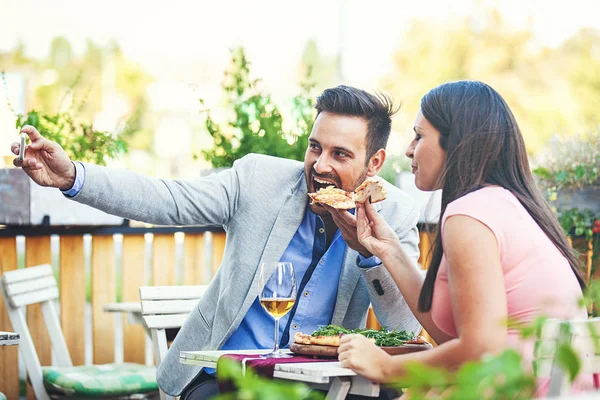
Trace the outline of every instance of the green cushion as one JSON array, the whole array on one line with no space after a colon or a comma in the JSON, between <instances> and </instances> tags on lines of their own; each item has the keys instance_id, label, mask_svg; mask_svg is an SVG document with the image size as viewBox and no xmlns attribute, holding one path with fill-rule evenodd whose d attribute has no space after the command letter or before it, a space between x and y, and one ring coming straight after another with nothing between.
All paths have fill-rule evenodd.
<instances>
[{"instance_id":1,"label":"green cushion","mask_svg":"<svg viewBox=\"0 0 600 400\"><path fill-rule=\"evenodd\" d=\"M159 390L156 381L156 368L133 363L123 363L57 368L59 367L43 367L44 383L50 393L54 393L75 396L99 397L129 395L139 393L144 393Z\"/></svg>"},{"instance_id":2,"label":"green cushion","mask_svg":"<svg viewBox=\"0 0 600 400\"><path fill-rule=\"evenodd\" d=\"M0 393L0 400L7 400L6 396L1 392Z\"/></svg>"}]
</instances>

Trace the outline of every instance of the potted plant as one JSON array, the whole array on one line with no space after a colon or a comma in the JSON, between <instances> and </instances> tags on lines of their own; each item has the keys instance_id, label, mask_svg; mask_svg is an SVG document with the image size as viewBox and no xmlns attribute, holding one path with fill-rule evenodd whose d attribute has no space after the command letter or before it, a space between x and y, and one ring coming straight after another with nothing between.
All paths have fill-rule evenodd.
<instances>
[{"instance_id":1,"label":"potted plant","mask_svg":"<svg viewBox=\"0 0 600 400\"><path fill-rule=\"evenodd\" d=\"M70 202L63 197L60 192L49 188L43 188L33 184L20 168L0 169L0 183L11 188L0 192L0 224L9 225L33 225L51 223L61 225L88 225L92 224L113 225L122 223L123 219L109 215L81 204ZM127 151L126 138L135 132L135 119L131 119L123 123L118 133L96 130L90 122L80 119L77 115L85 103L85 100L78 102L74 101L71 107L63 111L51 112L39 110L31 110L24 114L15 113L9 101L8 106L15 116L15 128L18 133L24 125L34 125L44 137L60 144L72 160L90 162L104 166L108 159L116 158ZM7 84L4 70L1 74L5 89Z\"/></svg>"}]
</instances>

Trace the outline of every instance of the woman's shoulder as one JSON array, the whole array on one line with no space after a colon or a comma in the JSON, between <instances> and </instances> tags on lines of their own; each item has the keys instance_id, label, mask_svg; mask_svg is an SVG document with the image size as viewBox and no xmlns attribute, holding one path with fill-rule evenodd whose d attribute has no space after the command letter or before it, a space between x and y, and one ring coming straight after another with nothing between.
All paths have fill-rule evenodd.
<instances>
[{"instance_id":1,"label":"woman's shoulder","mask_svg":"<svg viewBox=\"0 0 600 400\"><path fill-rule=\"evenodd\" d=\"M484 187L464 195L449 203L447 207L447 211L450 209L461 209L465 207L468 209L474 208L509 207L513 207L519 203L516 197L508 190L502 187L493 185Z\"/></svg>"},{"instance_id":2,"label":"woman's shoulder","mask_svg":"<svg viewBox=\"0 0 600 400\"><path fill-rule=\"evenodd\" d=\"M469 193L455 200L448 204L444 213L444 221L449 217L453 215L463 215L470 216L483 222L489 225L502 226L507 222L522 218L523 214L523 208L515 196L508 190L499 186L487 186Z\"/></svg>"}]
</instances>

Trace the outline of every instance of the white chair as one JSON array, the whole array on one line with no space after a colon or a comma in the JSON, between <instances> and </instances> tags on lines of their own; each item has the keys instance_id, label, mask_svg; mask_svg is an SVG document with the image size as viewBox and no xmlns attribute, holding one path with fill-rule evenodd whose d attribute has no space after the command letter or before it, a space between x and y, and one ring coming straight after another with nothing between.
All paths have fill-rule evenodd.
<instances>
[{"instance_id":1,"label":"white chair","mask_svg":"<svg viewBox=\"0 0 600 400\"><path fill-rule=\"evenodd\" d=\"M140 297L142 309L142 315L147 327L151 334L156 366L160 364L166 355L168 348L166 333L166 329L180 328L189 314L197 305L199 300L206 290L208 286L204 285L196 285L194 286L146 286L140 287ZM167 396L164 392L160 391L161 400L170 400L174 397Z\"/></svg>"},{"instance_id":2,"label":"white chair","mask_svg":"<svg viewBox=\"0 0 600 400\"><path fill-rule=\"evenodd\" d=\"M564 396L569 394L571 385L568 374L557 360L557 349L562 346L570 346L578 357L581 362L580 374L594 374L594 382L597 388L598 383L597 379L600 372L600 317L591 319L567 320L549 319L543 325L536 341L534 355L534 370L537 377L550 377L550 381L547 396L552 397Z\"/></svg>"},{"instance_id":3,"label":"white chair","mask_svg":"<svg viewBox=\"0 0 600 400\"><path fill-rule=\"evenodd\" d=\"M51 397L71 396L84 397L92 392L103 398L120 397L143 397L147 394L157 394L158 388L155 377L156 372L155 368L132 363L120 364L110 364L74 367L61 329L54 302L59 298L59 293L51 265L41 265L39 266L5 272L0 283L0 290L6 306L13 329L20 334L20 352L23 358L36 399L47 400ZM47 327L56 365L42 367L39 360L25 316L26 305L39 304Z\"/></svg>"}]
</instances>

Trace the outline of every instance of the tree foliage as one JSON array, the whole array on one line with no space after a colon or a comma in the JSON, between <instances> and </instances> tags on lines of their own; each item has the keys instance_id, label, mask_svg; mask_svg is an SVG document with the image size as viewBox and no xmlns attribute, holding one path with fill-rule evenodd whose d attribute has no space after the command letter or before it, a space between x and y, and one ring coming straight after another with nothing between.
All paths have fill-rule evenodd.
<instances>
[{"instance_id":1,"label":"tree foliage","mask_svg":"<svg viewBox=\"0 0 600 400\"><path fill-rule=\"evenodd\" d=\"M226 97L227 107L231 112L229 120L226 125L221 125L214 120L210 109L202 109L206 116L205 127L214 140L212 148L202 151L202 155L216 168L231 166L234 161L250 153L257 153L299 160L303 159L314 120L313 100L310 92L313 86L308 77L302 85L302 92L294 98L292 109L292 122L289 127L285 126L282 114L270 95L260 92L258 88L259 80L251 78L250 65L243 48L232 49L231 67L225 72L225 77L222 87ZM204 99L199 99L200 103L204 106Z\"/></svg>"},{"instance_id":2,"label":"tree foliage","mask_svg":"<svg viewBox=\"0 0 600 400\"><path fill-rule=\"evenodd\" d=\"M530 152L534 153L555 134L566 135L593 130L600 121L598 114L600 103L600 79L597 72L600 68L600 32L589 29L579 31L557 48L542 47L529 29L517 29L498 12L493 9L486 9L478 16L457 20L453 23L440 23L423 20L413 22L404 36L394 56L394 70L384 78L384 88L404 104L405 111L396 122L408 127L418 110L421 97L431 88L448 81L467 79L479 80L488 83L502 94L515 114L522 130Z\"/></svg>"}]
</instances>

